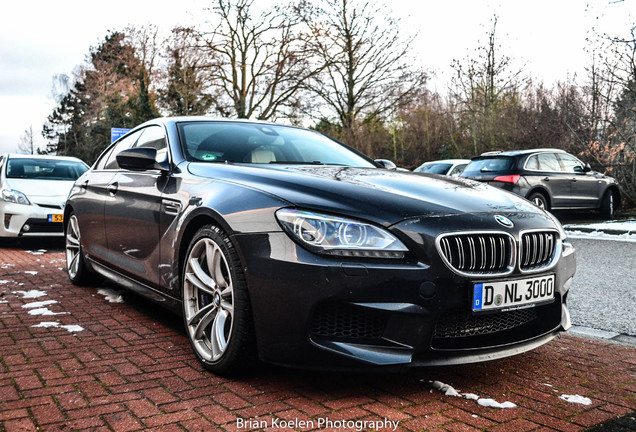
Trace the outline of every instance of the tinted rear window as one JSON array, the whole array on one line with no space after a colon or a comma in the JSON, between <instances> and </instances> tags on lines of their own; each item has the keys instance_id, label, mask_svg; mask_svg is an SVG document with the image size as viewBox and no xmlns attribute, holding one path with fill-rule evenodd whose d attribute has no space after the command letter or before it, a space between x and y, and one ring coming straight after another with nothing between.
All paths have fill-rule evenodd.
<instances>
[{"instance_id":1,"label":"tinted rear window","mask_svg":"<svg viewBox=\"0 0 636 432\"><path fill-rule=\"evenodd\" d=\"M467 166L461 176L471 176L492 173L506 172L512 169L514 162L514 158L504 157L496 157L492 158L473 159Z\"/></svg>"},{"instance_id":2,"label":"tinted rear window","mask_svg":"<svg viewBox=\"0 0 636 432\"><path fill-rule=\"evenodd\" d=\"M423 165L414 170L415 172L419 172L435 174L446 174L449 169L451 168L452 164L447 164L442 163L438 164L429 164Z\"/></svg>"}]
</instances>

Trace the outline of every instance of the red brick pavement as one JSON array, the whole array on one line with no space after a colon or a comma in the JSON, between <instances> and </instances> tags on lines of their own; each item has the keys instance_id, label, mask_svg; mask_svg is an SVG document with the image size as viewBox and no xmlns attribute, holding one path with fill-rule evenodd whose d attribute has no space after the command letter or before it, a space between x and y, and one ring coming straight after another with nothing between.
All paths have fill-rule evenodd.
<instances>
[{"instance_id":1,"label":"red brick pavement","mask_svg":"<svg viewBox=\"0 0 636 432\"><path fill-rule=\"evenodd\" d=\"M180 319L139 298L124 292L124 303L111 303L93 287L79 288L66 281L64 256L59 246L38 256L13 244L0 249L0 431L185 431L306 430L337 431L373 430L369 421L395 421L399 431L435 430L440 431L578 431L636 410L636 349L566 336L534 351L508 359L475 365L421 369L404 374L349 374L310 372L264 367L241 379L228 379L209 374L197 363L182 329ZM429 387L432 380L444 382L461 392L516 404L516 408L501 409L481 406L474 400L446 395ZM579 395L591 399L592 405L571 403L559 398L563 395ZM32 310L45 308L60 315L33 315ZM24 298L30 289L46 292L39 298ZM22 307L30 303L56 301L39 307ZM56 326L34 327L43 322L52 322ZM71 332L72 325L82 326L82 331Z\"/></svg>"}]
</instances>

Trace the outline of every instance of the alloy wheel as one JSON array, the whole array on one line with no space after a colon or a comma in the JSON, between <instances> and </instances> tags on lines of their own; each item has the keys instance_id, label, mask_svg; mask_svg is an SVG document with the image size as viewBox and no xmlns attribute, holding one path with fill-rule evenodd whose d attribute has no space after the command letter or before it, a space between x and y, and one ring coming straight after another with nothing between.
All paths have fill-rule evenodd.
<instances>
[{"instance_id":1,"label":"alloy wheel","mask_svg":"<svg viewBox=\"0 0 636 432\"><path fill-rule=\"evenodd\" d=\"M66 241L66 261L68 273L71 280L76 280L80 271L81 259L81 252L80 241L81 239L78 221L75 215L71 215L67 226Z\"/></svg>"},{"instance_id":2,"label":"alloy wheel","mask_svg":"<svg viewBox=\"0 0 636 432\"><path fill-rule=\"evenodd\" d=\"M218 244L209 237L203 237L194 244L186 260L183 297L185 319L187 330L193 346L202 359L209 362L215 362L223 357L232 336L234 316L234 291L231 274L226 257Z\"/></svg>"}]
</instances>

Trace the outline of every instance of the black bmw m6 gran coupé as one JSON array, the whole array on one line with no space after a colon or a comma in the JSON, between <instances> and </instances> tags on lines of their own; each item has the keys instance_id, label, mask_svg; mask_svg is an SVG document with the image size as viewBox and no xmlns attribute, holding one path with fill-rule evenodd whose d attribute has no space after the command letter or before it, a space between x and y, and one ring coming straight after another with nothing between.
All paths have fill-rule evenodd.
<instances>
[{"instance_id":1,"label":"black bmw m6 gran coup\u00e9","mask_svg":"<svg viewBox=\"0 0 636 432\"><path fill-rule=\"evenodd\" d=\"M337 368L394 368L479 362L521 353L544 344L571 325L566 302L575 269L574 251L557 219L519 196L470 180L397 171L319 133L301 128L252 121L218 120L205 117L160 118L138 126L108 148L72 188L64 213L68 275L79 286L101 275L182 315L195 355L208 370L219 373L237 371L256 359L287 366Z\"/></svg>"}]
</instances>

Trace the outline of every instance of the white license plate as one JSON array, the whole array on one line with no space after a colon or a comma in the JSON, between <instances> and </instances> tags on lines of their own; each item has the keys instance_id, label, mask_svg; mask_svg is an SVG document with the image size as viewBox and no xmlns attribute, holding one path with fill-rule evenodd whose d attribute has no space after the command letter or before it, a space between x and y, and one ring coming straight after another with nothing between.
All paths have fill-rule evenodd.
<instances>
[{"instance_id":1,"label":"white license plate","mask_svg":"<svg viewBox=\"0 0 636 432\"><path fill-rule=\"evenodd\" d=\"M481 311L507 309L516 309L542 303L553 301L555 288L555 275L542 276L530 278L507 281L498 281L475 283L473 294L473 311Z\"/></svg>"}]
</instances>

